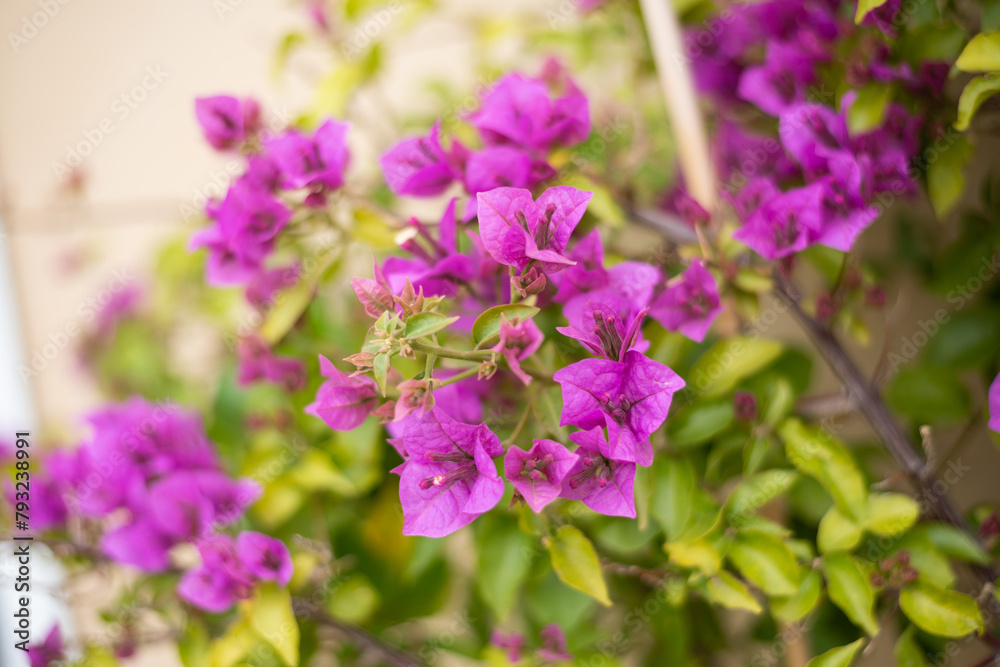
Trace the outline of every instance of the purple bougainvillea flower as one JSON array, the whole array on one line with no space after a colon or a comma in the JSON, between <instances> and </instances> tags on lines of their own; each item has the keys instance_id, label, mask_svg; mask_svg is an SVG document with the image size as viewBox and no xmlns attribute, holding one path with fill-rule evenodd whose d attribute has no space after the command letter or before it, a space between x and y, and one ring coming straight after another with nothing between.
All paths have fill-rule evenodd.
<instances>
[{"instance_id":1,"label":"purple bougainvillea flower","mask_svg":"<svg viewBox=\"0 0 1000 667\"><path fill-rule=\"evenodd\" d=\"M404 424L403 447L408 457L404 465L396 469L401 478L399 492L404 515L403 534L442 537L468 524L481 514L493 508L504 494L504 483L497 473L493 459L503 453L503 447L498 437L483 424L476 426L460 423L437 408L407 418Z\"/></svg>"},{"instance_id":2,"label":"purple bougainvillea flower","mask_svg":"<svg viewBox=\"0 0 1000 667\"><path fill-rule=\"evenodd\" d=\"M281 231L291 218L292 214L288 208L271 194L264 191L253 190L239 182L229 189L225 198L215 211L215 216L222 234L234 247L241 248L263 244L269 242Z\"/></svg>"},{"instance_id":3,"label":"purple bougainvillea flower","mask_svg":"<svg viewBox=\"0 0 1000 667\"><path fill-rule=\"evenodd\" d=\"M253 531L244 531L237 536L236 551L240 562L247 572L254 578L261 581L274 581L280 586L285 587L291 579L294 568L288 548L281 540Z\"/></svg>"},{"instance_id":4,"label":"purple bougainvillea flower","mask_svg":"<svg viewBox=\"0 0 1000 667\"><path fill-rule=\"evenodd\" d=\"M879 212L878 208L866 204L861 192L862 182L861 168L851 155L844 153L831 157L829 161L830 175L815 182L822 187L822 227L813 234L810 241L845 252L849 252L856 239L878 216Z\"/></svg>"},{"instance_id":5,"label":"purple bougainvillea flower","mask_svg":"<svg viewBox=\"0 0 1000 667\"><path fill-rule=\"evenodd\" d=\"M206 284L217 287L237 286L244 285L253 280L263 267L263 261L271 249L270 245L258 245L240 248L234 246L232 240L226 237L216 224L199 231L190 240L189 247L192 251L204 247L209 251L206 266Z\"/></svg>"},{"instance_id":6,"label":"purple bougainvillea flower","mask_svg":"<svg viewBox=\"0 0 1000 667\"><path fill-rule=\"evenodd\" d=\"M547 626L540 631L540 637L542 641L542 645L538 651L538 656L544 660L553 661L559 661L572 660L573 656L569 653L565 634L559 624L554 623Z\"/></svg>"},{"instance_id":7,"label":"purple bougainvillea flower","mask_svg":"<svg viewBox=\"0 0 1000 667\"><path fill-rule=\"evenodd\" d=\"M260 128L260 108L258 103L250 98L240 100L233 96L222 95L218 96L197 98L195 102L195 114L207 141L217 150L228 150L236 147Z\"/></svg>"},{"instance_id":8,"label":"purple bougainvillea flower","mask_svg":"<svg viewBox=\"0 0 1000 667\"><path fill-rule=\"evenodd\" d=\"M547 190L534 202L529 191L513 188L498 188L478 195L478 211L480 231L485 248L497 262L514 267L523 272L532 261L545 273L558 271L575 263L563 254L573 231L582 217L593 194L567 186L558 186Z\"/></svg>"},{"instance_id":9,"label":"purple bougainvillea flower","mask_svg":"<svg viewBox=\"0 0 1000 667\"><path fill-rule=\"evenodd\" d=\"M532 510L537 513L560 494L563 480L577 461L578 456L568 451L565 446L552 440L536 439L529 450L525 451L517 447L511 447L505 456L504 467L507 480L511 482Z\"/></svg>"},{"instance_id":10,"label":"purple bougainvillea flower","mask_svg":"<svg viewBox=\"0 0 1000 667\"><path fill-rule=\"evenodd\" d=\"M766 259L772 261L799 252L809 245L822 229L822 217L821 206L824 192L822 185L814 184L778 194L764 201L748 218L745 224L733 234L733 238L745 244Z\"/></svg>"},{"instance_id":11,"label":"purple bougainvillea flower","mask_svg":"<svg viewBox=\"0 0 1000 667\"><path fill-rule=\"evenodd\" d=\"M101 541L102 551L111 559L119 563L130 565L147 572L158 572L166 570L170 564L168 552L175 544L173 539L161 531L152 519L138 517L128 524L111 530L104 534Z\"/></svg>"},{"instance_id":12,"label":"purple bougainvillea flower","mask_svg":"<svg viewBox=\"0 0 1000 667\"><path fill-rule=\"evenodd\" d=\"M805 95L806 88L814 79L813 63L803 57L799 49L794 46L777 42L768 43L766 59L762 65L751 67L744 71L739 82L738 93L741 98L750 102L772 116L778 116L802 101Z\"/></svg>"},{"instance_id":13,"label":"purple bougainvillea flower","mask_svg":"<svg viewBox=\"0 0 1000 667\"><path fill-rule=\"evenodd\" d=\"M379 291L375 285L366 284L365 289L370 292L370 298L377 301L377 307L382 308L387 295L392 306L391 293L399 293L408 279L415 290L422 290L426 296L453 296L457 294L461 286L473 280L475 265L473 258L457 250L458 226L456 215L457 200L452 198L437 226L437 236L416 218L410 218L407 231L412 235L400 243L400 248L410 253L413 258L391 257L386 260L382 268L386 278L382 282L377 274L375 279L383 289ZM366 311L372 312L366 304Z\"/></svg>"},{"instance_id":14,"label":"purple bougainvillea flower","mask_svg":"<svg viewBox=\"0 0 1000 667\"><path fill-rule=\"evenodd\" d=\"M512 372L526 386L531 384L532 378L521 369L520 362L528 358L538 350L544 340L544 336L536 324L531 319L520 322L508 322L504 315L501 315L499 334L499 342L491 349L501 354L506 360Z\"/></svg>"},{"instance_id":15,"label":"purple bougainvillea flower","mask_svg":"<svg viewBox=\"0 0 1000 667\"><path fill-rule=\"evenodd\" d=\"M302 274L301 265L297 262L288 266L271 269L260 272L254 278L246 287L245 296L251 305L260 310L265 310L274 305L276 295L283 290L295 285L298 281Z\"/></svg>"},{"instance_id":16,"label":"purple bougainvillea flower","mask_svg":"<svg viewBox=\"0 0 1000 667\"><path fill-rule=\"evenodd\" d=\"M576 243L574 247L567 255L575 264L552 276L552 281L558 288L553 299L558 303L566 303L575 296L608 287L610 280L608 271L604 266L603 248L598 228L594 229Z\"/></svg>"},{"instance_id":17,"label":"purple bougainvillea flower","mask_svg":"<svg viewBox=\"0 0 1000 667\"><path fill-rule=\"evenodd\" d=\"M455 159L444 150L440 142L440 123L435 123L427 137L416 137L405 139L397 144L381 158L380 163L388 186L395 194L428 197L441 195L452 182L461 177L460 165L455 165Z\"/></svg>"},{"instance_id":18,"label":"purple bougainvillea flower","mask_svg":"<svg viewBox=\"0 0 1000 667\"><path fill-rule=\"evenodd\" d=\"M588 300L587 306L581 319L581 328L571 323L569 327L556 327L559 332L580 342L594 354L609 360L620 362L624 360L625 354L636 346L641 335L641 325L648 309L644 309L634 316L626 327L616 309L603 303L598 303Z\"/></svg>"},{"instance_id":19,"label":"purple bougainvillea flower","mask_svg":"<svg viewBox=\"0 0 1000 667\"><path fill-rule=\"evenodd\" d=\"M827 169L828 159L834 154L850 148L850 141L845 116L828 107L815 103L805 103L791 107L780 115L779 134L782 144L790 155L799 163L808 175L823 175Z\"/></svg>"},{"instance_id":20,"label":"purple bougainvillea flower","mask_svg":"<svg viewBox=\"0 0 1000 667\"><path fill-rule=\"evenodd\" d=\"M1000 433L1000 375L998 375L991 384L988 394L988 413L989 417L988 426L991 430Z\"/></svg>"},{"instance_id":21,"label":"purple bougainvillea flower","mask_svg":"<svg viewBox=\"0 0 1000 667\"><path fill-rule=\"evenodd\" d=\"M374 409L378 407L378 390L375 381L368 377L349 377L335 366L325 357L320 355L320 366L322 375L328 379L318 390L316 401L305 407L305 412L321 418L334 430L352 430L360 425Z\"/></svg>"},{"instance_id":22,"label":"purple bougainvillea flower","mask_svg":"<svg viewBox=\"0 0 1000 667\"><path fill-rule=\"evenodd\" d=\"M59 626L55 624L49 632L44 641L40 644L31 644L28 648L28 655L30 667L52 667L66 658L65 651L65 647Z\"/></svg>"},{"instance_id":23,"label":"purple bougainvillea flower","mask_svg":"<svg viewBox=\"0 0 1000 667\"><path fill-rule=\"evenodd\" d=\"M180 597L196 607L215 613L227 611L237 601L246 599L250 596L253 586L252 576L244 568L237 553L237 547L233 538L227 535L218 535L199 542L198 547L202 560L201 565L186 572L182 577L178 585L177 591Z\"/></svg>"},{"instance_id":24,"label":"purple bougainvillea flower","mask_svg":"<svg viewBox=\"0 0 1000 667\"><path fill-rule=\"evenodd\" d=\"M761 206L765 202L778 195L780 191L773 179L769 177L753 178L731 198L731 203L738 218L745 223Z\"/></svg>"},{"instance_id":25,"label":"purple bougainvillea flower","mask_svg":"<svg viewBox=\"0 0 1000 667\"><path fill-rule=\"evenodd\" d=\"M721 310L720 300L717 286L714 278L702 264L700 259L694 258L684 272L664 290L650 308L650 316L655 319L668 331L677 331L697 342L702 342L714 319Z\"/></svg>"},{"instance_id":26,"label":"purple bougainvillea flower","mask_svg":"<svg viewBox=\"0 0 1000 667\"><path fill-rule=\"evenodd\" d=\"M202 491L196 474L188 471L180 471L157 481L149 488L148 513L159 531L177 541L190 541L207 533L212 527L214 519L214 508L212 502Z\"/></svg>"},{"instance_id":27,"label":"purple bougainvillea flower","mask_svg":"<svg viewBox=\"0 0 1000 667\"><path fill-rule=\"evenodd\" d=\"M524 188L532 186L542 179L536 179L533 172L535 162L527 152L515 147L494 146L470 154L465 165L464 184L466 191L472 194L489 191L501 187L511 187Z\"/></svg>"},{"instance_id":28,"label":"purple bougainvillea flower","mask_svg":"<svg viewBox=\"0 0 1000 667\"><path fill-rule=\"evenodd\" d=\"M299 188L316 186L336 190L343 182L343 172L347 165L348 157L346 138L349 127L347 123L338 122L331 119L324 122L310 138L293 130L268 142L267 147L268 151L282 172L286 186L293 188Z\"/></svg>"},{"instance_id":29,"label":"purple bougainvillea flower","mask_svg":"<svg viewBox=\"0 0 1000 667\"><path fill-rule=\"evenodd\" d=\"M507 657L510 662L516 662L520 661L525 642L524 636L518 632L505 633L497 629L492 629L490 643L494 646L505 650Z\"/></svg>"},{"instance_id":30,"label":"purple bougainvillea flower","mask_svg":"<svg viewBox=\"0 0 1000 667\"><path fill-rule=\"evenodd\" d=\"M589 110L587 98L564 72L560 77L567 93L562 97L552 100L546 83L513 72L503 77L492 89L470 121L477 128L486 143L492 145L514 145L544 153L555 144L570 146L578 143L588 136L590 128Z\"/></svg>"},{"instance_id":31,"label":"purple bougainvillea flower","mask_svg":"<svg viewBox=\"0 0 1000 667\"><path fill-rule=\"evenodd\" d=\"M560 495L568 499L581 501L594 511L611 516L635 517L634 482L636 471L636 463L616 460L606 456L607 447L602 427L595 427L589 430L572 433L569 438L579 445L575 453L579 458L563 481Z\"/></svg>"},{"instance_id":32,"label":"purple bougainvillea flower","mask_svg":"<svg viewBox=\"0 0 1000 667\"><path fill-rule=\"evenodd\" d=\"M564 405L560 425L572 425L585 429L601 426L607 427L609 443L607 455L613 459L647 465L652 462L652 448L647 438L665 421L673 394L684 386L684 381L668 367L633 350L626 353L621 362L604 359L585 359L557 371L552 378L561 385Z\"/></svg>"},{"instance_id":33,"label":"purple bougainvillea flower","mask_svg":"<svg viewBox=\"0 0 1000 667\"><path fill-rule=\"evenodd\" d=\"M283 387L291 393L304 388L306 381L306 373L305 364L300 360L290 357L275 356L264 340L257 336L250 336L239 340L237 344L237 352L239 359L238 382L242 387L261 380L267 380Z\"/></svg>"}]
</instances>

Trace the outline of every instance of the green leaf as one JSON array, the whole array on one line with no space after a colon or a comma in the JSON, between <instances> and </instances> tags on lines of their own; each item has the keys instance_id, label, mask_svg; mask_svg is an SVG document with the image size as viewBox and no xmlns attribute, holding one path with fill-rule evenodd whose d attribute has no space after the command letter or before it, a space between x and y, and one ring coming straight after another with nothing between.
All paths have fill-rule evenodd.
<instances>
[{"instance_id":1,"label":"green leaf","mask_svg":"<svg viewBox=\"0 0 1000 667\"><path fill-rule=\"evenodd\" d=\"M706 582L706 591L708 599L712 602L720 606L731 609L747 610L755 614L761 613L762 609L758 601L741 581L726 571L720 571L717 576L710 579Z\"/></svg>"},{"instance_id":2,"label":"green leaf","mask_svg":"<svg viewBox=\"0 0 1000 667\"><path fill-rule=\"evenodd\" d=\"M994 72L1000 70L1000 31L996 32L980 33L973 37L960 54L955 64L958 69L967 72Z\"/></svg>"},{"instance_id":3,"label":"green leaf","mask_svg":"<svg viewBox=\"0 0 1000 667\"><path fill-rule=\"evenodd\" d=\"M364 574L356 573L351 575L347 580L339 584L334 593L330 596L326 606L331 615L342 620L356 624L363 624L370 619L381 603L381 599L376 587Z\"/></svg>"},{"instance_id":4,"label":"green leaf","mask_svg":"<svg viewBox=\"0 0 1000 667\"><path fill-rule=\"evenodd\" d=\"M779 620L789 623L795 622L805 617L819 602L822 586L820 575L816 570L810 570L805 572L796 594L789 596L781 596L772 598L770 604L772 614Z\"/></svg>"},{"instance_id":5,"label":"green leaf","mask_svg":"<svg viewBox=\"0 0 1000 667\"><path fill-rule=\"evenodd\" d=\"M298 321L313 299L316 287L324 273L335 261L338 254L327 248L317 257L312 270L301 278L297 284L277 294L274 298L274 306L267 314L258 331L259 335L272 346L280 342Z\"/></svg>"},{"instance_id":6,"label":"green leaf","mask_svg":"<svg viewBox=\"0 0 1000 667\"><path fill-rule=\"evenodd\" d=\"M779 426L778 432L785 445L786 454L791 463L802 472L816 479L830 495L843 515L857 522L862 521L866 513L867 497L867 486L861 473L846 447L820 428L807 428L798 419L788 419Z\"/></svg>"},{"instance_id":7,"label":"green leaf","mask_svg":"<svg viewBox=\"0 0 1000 667\"><path fill-rule=\"evenodd\" d=\"M719 400L707 402L695 402L683 408L670 418L667 424L667 430L668 442L675 447L682 448L703 444L719 433L726 429L733 421L733 402L731 398L725 398Z\"/></svg>"},{"instance_id":8,"label":"green leaf","mask_svg":"<svg viewBox=\"0 0 1000 667\"><path fill-rule=\"evenodd\" d=\"M202 624L191 619L186 623L178 644L178 651L180 659L184 667L209 667L208 659L209 641L208 633Z\"/></svg>"},{"instance_id":9,"label":"green leaf","mask_svg":"<svg viewBox=\"0 0 1000 667\"><path fill-rule=\"evenodd\" d=\"M908 530L916 521L920 512L918 504L911 498L903 494L894 493L870 494L868 505L868 516L865 524L865 528L876 535L883 537L889 537L901 534Z\"/></svg>"},{"instance_id":10,"label":"green leaf","mask_svg":"<svg viewBox=\"0 0 1000 667\"><path fill-rule=\"evenodd\" d=\"M760 338L735 337L717 343L698 359L688 374L688 390L708 396L716 396L732 390L741 379L752 375L770 364L781 354L782 346L777 342Z\"/></svg>"},{"instance_id":11,"label":"green leaf","mask_svg":"<svg viewBox=\"0 0 1000 667\"><path fill-rule=\"evenodd\" d=\"M908 626L905 631L901 633L894 646L894 656L897 667L925 667L925 654L919 647L914 637L914 626Z\"/></svg>"},{"instance_id":12,"label":"green leaf","mask_svg":"<svg viewBox=\"0 0 1000 667\"><path fill-rule=\"evenodd\" d=\"M854 660L863 647L866 640L862 638L850 644L832 649L812 659L807 663L806 667L848 667Z\"/></svg>"},{"instance_id":13,"label":"green leaf","mask_svg":"<svg viewBox=\"0 0 1000 667\"><path fill-rule=\"evenodd\" d=\"M917 420L922 424L963 420L967 415L969 400L968 392L958 377L955 369L950 369L920 365L900 369L886 389L886 399L894 409L903 414Z\"/></svg>"},{"instance_id":14,"label":"green leaf","mask_svg":"<svg viewBox=\"0 0 1000 667\"><path fill-rule=\"evenodd\" d=\"M920 579L944 588L952 587L956 580L956 575L947 557L935 547L927 535L919 527L896 539L892 552L894 554L904 549L910 556L910 565L920 573Z\"/></svg>"},{"instance_id":15,"label":"green leaf","mask_svg":"<svg viewBox=\"0 0 1000 667\"><path fill-rule=\"evenodd\" d=\"M845 613L850 620L860 627L870 636L876 636L879 628L873 612L875 599L874 592L868 577L856 559L846 553L831 553L823 557L823 568L827 581L830 600Z\"/></svg>"},{"instance_id":16,"label":"green leaf","mask_svg":"<svg viewBox=\"0 0 1000 667\"><path fill-rule=\"evenodd\" d=\"M510 304L491 307L478 316L473 325L472 331L473 339L477 348L482 348L496 342L499 334L501 315L508 323L516 320L522 322L535 316L540 310L536 307L520 304Z\"/></svg>"},{"instance_id":17,"label":"green leaf","mask_svg":"<svg viewBox=\"0 0 1000 667\"><path fill-rule=\"evenodd\" d=\"M1000 354L1000 313L995 308L983 307L981 308L968 308L950 315L948 319L941 318L923 322L927 327L931 339L925 348L924 359L928 364L966 368L980 367L995 360ZM934 323L944 320L936 334L933 328ZM966 265L966 272L972 268Z\"/></svg>"},{"instance_id":18,"label":"green leaf","mask_svg":"<svg viewBox=\"0 0 1000 667\"><path fill-rule=\"evenodd\" d=\"M990 73L985 75L975 77L964 88L958 103L958 115L954 126L956 130L963 131L968 129L975 113L987 100L1000 91L1000 73Z\"/></svg>"},{"instance_id":19,"label":"green leaf","mask_svg":"<svg viewBox=\"0 0 1000 667\"><path fill-rule=\"evenodd\" d=\"M848 109L847 118L849 132L853 136L865 133L881 126L884 119L886 110L893 97L893 87L877 83L871 83L859 90L855 100ZM866 0L860 0L859 5L863 4Z\"/></svg>"},{"instance_id":20,"label":"green leaf","mask_svg":"<svg viewBox=\"0 0 1000 667\"><path fill-rule=\"evenodd\" d=\"M719 572L722 558L715 546L707 540L703 539L698 540L667 543L664 548L672 563L683 568L696 569L706 576L712 576Z\"/></svg>"},{"instance_id":21,"label":"green leaf","mask_svg":"<svg viewBox=\"0 0 1000 667\"><path fill-rule=\"evenodd\" d=\"M278 655L287 665L296 666L299 661L299 627L293 612L290 593L285 589L279 588L273 584L258 585L254 599L250 603L249 619L255 634L274 648Z\"/></svg>"},{"instance_id":22,"label":"green leaf","mask_svg":"<svg viewBox=\"0 0 1000 667\"><path fill-rule=\"evenodd\" d=\"M937 159L929 163L927 170L927 181L928 193L935 212L939 219L943 219L950 211L958 201L965 189L965 167L972 155L972 147L962 135L956 137L953 143L938 153Z\"/></svg>"},{"instance_id":23,"label":"green leaf","mask_svg":"<svg viewBox=\"0 0 1000 667\"><path fill-rule=\"evenodd\" d=\"M772 446L772 441L767 435L750 437L744 446L743 453L743 462L744 474L749 475L754 473L763 465L764 461Z\"/></svg>"},{"instance_id":24,"label":"green leaf","mask_svg":"<svg viewBox=\"0 0 1000 667\"><path fill-rule=\"evenodd\" d=\"M653 485L651 504L651 513L663 529L669 541L678 539L689 519L696 486L696 476L693 468L687 459L674 459L663 456L654 457L652 469Z\"/></svg>"},{"instance_id":25,"label":"green leaf","mask_svg":"<svg viewBox=\"0 0 1000 667\"><path fill-rule=\"evenodd\" d=\"M592 544L580 530L570 525L564 525L556 530L555 535L548 540L547 547L550 553L553 567L561 581L572 587L589 595L605 606L612 606L597 554Z\"/></svg>"},{"instance_id":26,"label":"green leaf","mask_svg":"<svg viewBox=\"0 0 1000 667\"><path fill-rule=\"evenodd\" d=\"M942 588L919 579L901 589L899 597L900 608L913 623L922 630L935 635L953 638L963 637L973 632L979 632L983 629L984 621L976 601L968 595Z\"/></svg>"},{"instance_id":27,"label":"green leaf","mask_svg":"<svg viewBox=\"0 0 1000 667\"><path fill-rule=\"evenodd\" d=\"M772 500L785 492L798 478L798 473L789 469L773 469L754 474L740 482L733 490L727 501L729 521L734 525L739 526L750 515L758 511Z\"/></svg>"},{"instance_id":28,"label":"green leaf","mask_svg":"<svg viewBox=\"0 0 1000 667\"><path fill-rule=\"evenodd\" d=\"M990 561L989 556L978 542L958 528L948 524L936 522L923 524L913 531L923 534L933 546L949 557L980 565L987 565Z\"/></svg>"},{"instance_id":29,"label":"green leaf","mask_svg":"<svg viewBox=\"0 0 1000 667\"><path fill-rule=\"evenodd\" d=\"M587 212L595 216L601 221L613 228L622 228L626 221L626 216L609 190L578 171L574 172L560 180L561 184L568 185L585 192L591 192L593 196L587 207Z\"/></svg>"},{"instance_id":30,"label":"green leaf","mask_svg":"<svg viewBox=\"0 0 1000 667\"><path fill-rule=\"evenodd\" d=\"M825 514L818 527L817 546L820 552L824 554L834 551L850 551L860 542L863 532L862 527L843 515L836 507L832 507Z\"/></svg>"},{"instance_id":31,"label":"green leaf","mask_svg":"<svg viewBox=\"0 0 1000 667\"><path fill-rule=\"evenodd\" d=\"M408 317L405 324L404 333L404 337L410 340L418 339L435 333L445 328L459 319L459 317L448 317L439 313L433 312L421 312Z\"/></svg>"},{"instance_id":32,"label":"green leaf","mask_svg":"<svg viewBox=\"0 0 1000 667\"><path fill-rule=\"evenodd\" d=\"M477 541L478 553L476 581L480 594L498 618L504 618L510 610L527 577L534 554L534 539L519 529L516 521L492 513L487 516Z\"/></svg>"},{"instance_id":33,"label":"green leaf","mask_svg":"<svg viewBox=\"0 0 1000 667\"><path fill-rule=\"evenodd\" d=\"M858 0L855 16L855 24L861 24L867 14L872 11L883 5L888 0Z\"/></svg>"},{"instance_id":34,"label":"green leaf","mask_svg":"<svg viewBox=\"0 0 1000 667\"><path fill-rule=\"evenodd\" d=\"M385 351L375 355L373 362L373 374L381 394L385 397L387 388L387 377L390 364L390 351Z\"/></svg>"},{"instance_id":35,"label":"green leaf","mask_svg":"<svg viewBox=\"0 0 1000 667\"><path fill-rule=\"evenodd\" d=\"M793 554L783 541L773 536L758 532L740 533L730 546L727 557L746 579L770 596L789 596L796 593L800 579L800 570Z\"/></svg>"}]
</instances>

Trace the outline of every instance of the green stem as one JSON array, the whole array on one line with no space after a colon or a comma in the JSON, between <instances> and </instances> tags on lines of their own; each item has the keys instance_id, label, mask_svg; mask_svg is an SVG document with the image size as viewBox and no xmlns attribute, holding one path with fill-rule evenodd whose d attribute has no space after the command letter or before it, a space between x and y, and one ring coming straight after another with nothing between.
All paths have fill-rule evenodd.
<instances>
[{"instance_id":1,"label":"green stem","mask_svg":"<svg viewBox=\"0 0 1000 667\"><path fill-rule=\"evenodd\" d=\"M432 354L439 357L470 361L482 361L489 360L494 353L488 350L455 350L419 341L410 341L410 345L412 349L427 354Z\"/></svg>"},{"instance_id":2,"label":"green stem","mask_svg":"<svg viewBox=\"0 0 1000 667\"><path fill-rule=\"evenodd\" d=\"M479 365L475 365L461 372L442 381L438 388L458 382L474 375L477 375L479 371Z\"/></svg>"},{"instance_id":3,"label":"green stem","mask_svg":"<svg viewBox=\"0 0 1000 667\"><path fill-rule=\"evenodd\" d=\"M510 284L510 299L509 303L512 305L518 302L519 299L517 291L515 287L515 270L514 266L509 266Z\"/></svg>"},{"instance_id":4,"label":"green stem","mask_svg":"<svg viewBox=\"0 0 1000 667\"><path fill-rule=\"evenodd\" d=\"M535 392L531 392L528 402L512 432L503 442L505 448L513 444L516 439L520 434L526 424L529 414L530 414Z\"/></svg>"}]
</instances>

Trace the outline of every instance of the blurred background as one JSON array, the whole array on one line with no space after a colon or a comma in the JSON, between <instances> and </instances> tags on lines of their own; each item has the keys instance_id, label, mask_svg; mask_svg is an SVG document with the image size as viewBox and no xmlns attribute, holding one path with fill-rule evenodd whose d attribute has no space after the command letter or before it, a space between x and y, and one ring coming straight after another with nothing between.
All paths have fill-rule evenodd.
<instances>
[{"instance_id":1,"label":"blurred background","mask_svg":"<svg viewBox=\"0 0 1000 667\"><path fill-rule=\"evenodd\" d=\"M308 106L323 69L323 53L302 49L278 73L276 55L289 32L311 30L306 4L279 0L180 0L138 3L124 0L2 0L0 18L5 43L0 49L0 248L14 285L16 323L4 322L9 332L18 331L24 358L17 367L5 366L4 426L33 419L18 412L31 409L20 398L30 397L42 442L71 442L80 431L79 416L101 401L95 383L79 361L77 333L90 324L104 301L124 284L148 286L151 264L160 245L196 228L205 199L222 194L239 165L211 150L202 138L193 113L194 97L222 93L259 98L267 119L282 127ZM502 13L534 16L541 22L580 20L567 0L509 3L449 0L431 18L389 42L378 87L365 89L354 102L370 126L352 137L352 151L361 169L371 169L376 155L398 137L393 115L440 108L426 86L427 73L470 91L482 84L474 66L478 41L468 29L476 15L502 19ZM981 423L965 433L960 425L940 435L945 444L962 437L961 462L972 469L951 492L962 508L995 496L997 453ZM195 327L170 343L170 356L183 369L202 374L211 346ZM908 298L905 284L887 289L901 337L916 330L914 323L939 307ZM177 656L170 643L143 653L135 664L173 666ZM876 253L892 253L893 234L884 231L866 234L865 245ZM872 331L873 346L857 350L864 368L874 368L883 331ZM835 387L827 368L815 367L818 393ZM80 590L72 599L96 605L106 590ZM891 643L885 641L868 664L890 664ZM504 60L517 60L517 42L495 45ZM864 435L867 431L860 421L852 418L845 432ZM780 337L800 336L792 327L779 328ZM82 612L78 628L86 633L86 612ZM540 63L532 60L524 68L536 71Z\"/></svg>"}]
</instances>

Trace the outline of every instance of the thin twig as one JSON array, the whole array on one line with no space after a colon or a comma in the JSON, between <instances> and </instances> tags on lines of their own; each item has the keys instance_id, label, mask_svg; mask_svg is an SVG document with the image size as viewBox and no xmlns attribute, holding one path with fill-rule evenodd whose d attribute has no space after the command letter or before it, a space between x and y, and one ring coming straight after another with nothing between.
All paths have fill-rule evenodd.
<instances>
[{"instance_id":1,"label":"thin twig","mask_svg":"<svg viewBox=\"0 0 1000 667\"><path fill-rule=\"evenodd\" d=\"M315 604L301 598L293 598L293 608L297 617L305 617L319 624L333 629L350 639L354 644L360 648L366 649L378 654L384 662L395 667L426 667L425 663L415 656L403 650L389 644L377 636L360 627L345 623L332 617Z\"/></svg>"},{"instance_id":2,"label":"thin twig","mask_svg":"<svg viewBox=\"0 0 1000 667\"><path fill-rule=\"evenodd\" d=\"M919 497L928 502L932 514L939 519L960 529L974 540L978 539L969 527L961 513L953 504L949 496L936 490L938 480L933 473L928 474L925 462L888 409L881 396L850 358L843 347L830 330L802 310L797 297L788 281L776 271L774 277L775 295L788 306L794 318L811 338L818 350L838 377L897 464L919 491ZM982 586L997 579L989 566L974 566L973 569Z\"/></svg>"}]
</instances>

